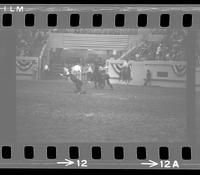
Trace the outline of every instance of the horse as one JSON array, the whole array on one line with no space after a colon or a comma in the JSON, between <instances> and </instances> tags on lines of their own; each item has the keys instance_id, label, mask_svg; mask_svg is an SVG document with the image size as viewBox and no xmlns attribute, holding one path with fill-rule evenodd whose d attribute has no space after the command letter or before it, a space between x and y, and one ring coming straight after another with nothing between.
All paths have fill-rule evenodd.
<instances>
[{"instance_id":1,"label":"horse","mask_svg":"<svg viewBox=\"0 0 200 175\"><path fill-rule=\"evenodd\" d=\"M105 82L104 77L102 74L102 73L98 64L94 64L94 65L88 67L87 72L87 81L90 82L94 82L94 86L96 89L99 88L103 89L104 87Z\"/></svg>"},{"instance_id":2,"label":"horse","mask_svg":"<svg viewBox=\"0 0 200 175\"><path fill-rule=\"evenodd\" d=\"M67 76L68 77L69 77L74 84L76 88L77 89L73 92L78 93L82 93L82 90L83 82L80 80L74 75L70 72Z\"/></svg>"},{"instance_id":3,"label":"horse","mask_svg":"<svg viewBox=\"0 0 200 175\"><path fill-rule=\"evenodd\" d=\"M94 81L94 84L95 88L99 88L103 89L104 87L104 80L100 70L95 70L92 74L91 76L93 81Z\"/></svg>"},{"instance_id":4,"label":"horse","mask_svg":"<svg viewBox=\"0 0 200 175\"><path fill-rule=\"evenodd\" d=\"M79 79L80 78L76 76L78 75L74 75L74 71L76 72L74 68L76 66L72 67L68 69L69 68L64 67L64 73L59 75L63 77L64 77L67 81L69 77L70 79L73 83L74 84L76 89L74 91L75 93L84 94L87 92L84 90L82 90L83 82L83 81ZM72 72L73 70L73 74Z\"/></svg>"},{"instance_id":5,"label":"horse","mask_svg":"<svg viewBox=\"0 0 200 175\"><path fill-rule=\"evenodd\" d=\"M91 82L94 81L93 78L93 70L91 66L89 64L86 71L86 76L87 82Z\"/></svg>"},{"instance_id":6,"label":"horse","mask_svg":"<svg viewBox=\"0 0 200 175\"><path fill-rule=\"evenodd\" d=\"M95 88L99 87L100 89L104 89L107 82L107 85L111 88L109 89L113 90L113 87L111 83L110 82L110 77L108 73L105 73L107 72L103 69L101 70L99 70L95 72L93 72L92 77L93 75L93 79L95 86Z\"/></svg>"},{"instance_id":7,"label":"horse","mask_svg":"<svg viewBox=\"0 0 200 175\"><path fill-rule=\"evenodd\" d=\"M105 72L107 71L103 70L101 71L102 79L102 87L104 88L106 84L107 82L107 85L111 88L109 89L113 90L113 87L111 83L110 82L110 77L108 73Z\"/></svg>"}]
</instances>

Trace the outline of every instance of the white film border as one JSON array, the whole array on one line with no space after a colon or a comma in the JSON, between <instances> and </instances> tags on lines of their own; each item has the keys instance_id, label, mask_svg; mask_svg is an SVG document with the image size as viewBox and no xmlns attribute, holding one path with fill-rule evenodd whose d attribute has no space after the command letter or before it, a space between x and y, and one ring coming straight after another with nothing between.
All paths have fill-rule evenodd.
<instances>
[{"instance_id":1,"label":"white film border","mask_svg":"<svg viewBox=\"0 0 200 175\"><path fill-rule=\"evenodd\" d=\"M198 148L200 144L199 115L200 95L199 91L200 79L199 41L200 7L183 7L157 6L153 7L141 6L105 6L99 5L57 6L52 7L44 5L19 5L15 6L3 5L0 9L0 31L1 85L0 90L2 95L0 112L1 116L0 153L0 167L81 168L158 168L169 169L200 168L200 153Z\"/></svg>"}]
</instances>

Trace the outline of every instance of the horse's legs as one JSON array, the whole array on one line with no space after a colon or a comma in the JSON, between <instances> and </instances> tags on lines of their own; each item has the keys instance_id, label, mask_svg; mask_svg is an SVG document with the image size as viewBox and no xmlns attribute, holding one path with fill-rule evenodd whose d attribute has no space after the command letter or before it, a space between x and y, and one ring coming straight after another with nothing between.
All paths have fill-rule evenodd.
<instances>
[{"instance_id":1,"label":"horse's legs","mask_svg":"<svg viewBox=\"0 0 200 175\"><path fill-rule=\"evenodd\" d=\"M128 75L127 78L127 85L129 85L130 79Z\"/></svg>"},{"instance_id":2,"label":"horse's legs","mask_svg":"<svg viewBox=\"0 0 200 175\"><path fill-rule=\"evenodd\" d=\"M102 85L101 76L98 72L96 75L96 79L98 88L101 88L102 90Z\"/></svg>"},{"instance_id":3,"label":"horse's legs","mask_svg":"<svg viewBox=\"0 0 200 175\"><path fill-rule=\"evenodd\" d=\"M109 78L106 79L107 83L112 90L113 90L113 87L111 83L110 82Z\"/></svg>"},{"instance_id":4,"label":"horse's legs","mask_svg":"<svg viewBox=\"0 0 200 175\"><path fill-rule=\"evenodd\" d=\"M97 84L99 83L95 80L94 79L94 83L96 90L97 88Z\"/></svg>"},{"instance_id":5,"label":"horse's legs","mask_svg":"<svg viewBox=\"0 0 200 175\"><path fill-rule=\"evenodd\" d=\"M75 92L77 93L81 91L82 83L81 82L77 82L75 83L76 91Z\"/></svg>"},{"instance_id":6,"label":"horse's legs","mask_svg":"<svg viewBox=\"0 0 200 175\"><path fill-rule=\"evenodd\" d=\"M99 88L103 89L103 81L99 76L98 83Z\"/></svg>"},{"instance_id":7,"label":"horse's legs","mask_svg":"<svg viewBox=\"0 0 200 175\"><path fill-rule=\"evenodd\" d=\"M100 79L100 86L102 90L105 86L105 80L102 76Z\"/></svg>"}]
</instances>

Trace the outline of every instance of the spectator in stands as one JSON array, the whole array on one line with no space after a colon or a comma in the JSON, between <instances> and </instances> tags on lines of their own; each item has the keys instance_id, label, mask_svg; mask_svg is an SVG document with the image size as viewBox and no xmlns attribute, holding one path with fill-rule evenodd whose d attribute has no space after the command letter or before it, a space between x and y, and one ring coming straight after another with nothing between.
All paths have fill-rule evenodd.
<instances>
[{"instance_id":1,"label":"spectator in stands","mask_svg":"<svg viewBox=\"0 0 200 175\"><path fill-rule=\"evenodd\" d=\"M33 30L20 30L17 36L18 37L17 42L17 55L19 55L20 54L22 49L24 49L24 56L34 56L36 51L41 50L43 46L48 38L48 32L44 33L46 32L38 30L37 31Z\"/></svg>"},{"instance_id":2,"label":"spectator in stands","mask_svg":"<svg viewBox=\"0 0 200 175\"><path fill-rule=\"evenodd\" d=\"M146 75L146 77L144 85L145 86L151 85L151 81L152 77L150 70L148 68Z\"/></svg>"},{"instance_id":3,"label":"spectator in stands","mask_svg":"<svg viewBox=\"0 0 200 175\"><path fill-rule=\"evenodd\" d=\"M135 54L135 57L136 61L139 61L140 56L137 52L137 54Z\"/></svg>"}]
</instances>

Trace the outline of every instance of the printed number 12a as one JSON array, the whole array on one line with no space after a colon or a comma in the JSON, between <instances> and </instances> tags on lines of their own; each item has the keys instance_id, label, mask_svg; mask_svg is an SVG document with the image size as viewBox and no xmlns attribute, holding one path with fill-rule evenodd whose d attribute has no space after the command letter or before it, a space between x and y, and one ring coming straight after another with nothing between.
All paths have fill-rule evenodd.
<instances>
[{"instance_id":1,"label":"printed number 12a","mask_svg":"<svg viewBox=\"0 0 200 175\"><path fill-rule=\"evenodd\" d=\"M179 168L179 165L177 160L176 160L172 162L171 162L168 160L164 161L160 161L161 168Z\"/></svg>"}]
</instances>

